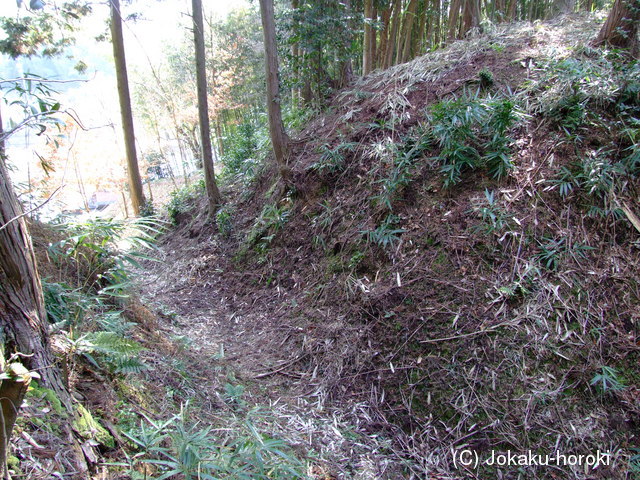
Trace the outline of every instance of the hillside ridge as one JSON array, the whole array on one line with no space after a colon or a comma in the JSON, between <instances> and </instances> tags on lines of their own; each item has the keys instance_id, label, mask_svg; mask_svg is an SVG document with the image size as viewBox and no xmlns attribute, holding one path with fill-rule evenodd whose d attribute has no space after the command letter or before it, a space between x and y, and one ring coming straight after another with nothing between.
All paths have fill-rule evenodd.
<instances>
[{"instance_id":1,"label":"hillside ridge","mask_svg":"<svg viewBox=\"0 0 640 480\"><path fill-rule=\"evenodd\" d=\"M161 275L142 290L145 297L174 308L187 320L178 329L209 355L222 346L255 397L323 412L339 412L365 439L388 438L385 449L370 455L370 478L483 478L499 473L487 464L476 471L456 469L450 452L469 447L484 457L492 451L586 454L609 451L616 460L597 469L562 466L507 470L502 478L629 478L640 431L638 344L638 232L620 206L638 211L637 148L629 135L640 108L638 68L618 54L588 47L600 20L576 15L548 23L514 25L464 41L386 71L375 72L334 96L328 109L310 121L290 147L295 186L283 195L274 168L268 165L250 186L228 187L225 208L230 224L216 232L203 216L185 220L163 240L168 265L151 267L149 275ZM351 478L364 465L338 448L327 467L329 478Z\"/></svg>"}]
</instances>

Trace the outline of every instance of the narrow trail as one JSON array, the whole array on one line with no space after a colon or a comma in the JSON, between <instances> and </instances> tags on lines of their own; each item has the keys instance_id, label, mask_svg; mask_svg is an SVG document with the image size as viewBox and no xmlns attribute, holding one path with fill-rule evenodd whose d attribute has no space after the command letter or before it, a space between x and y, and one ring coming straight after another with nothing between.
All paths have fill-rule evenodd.
<instances>
[{"instance_id":1,"label":"narrow trail","mask_svg":"<svg viewBox=\"0 0 640 480\"><path fill-rule=\"evenodd\" d=\"M281 350L270 348L273 341L269 336L273 327L270 316L271 312L284 310L277 299L269 299L268 294L258 297L252 304L233 294L234 280L241 274L226 271L228 263L220 251L211 245L183 247L178 251L167 244L159 251L160 262L154 262L141 278L141 292L146 304L155 310L161 320L161 325L168 335L185 343L189 350L199 358L204 365L222 361L231 369L239 379L248 380L255 379L268 386L282 385L287 383L265 373L287 359L282 357ZM219 265L214 276L204 272L210 265Z\"/></svg>"},{"instance_id":2,"label":"narrow trail","mask_svg":"<svg viewBox=\"0 0 640 480\"><path fill-rule=\"evenodd\" d=\"M150 263L138 278L142 301L157 317L161 334L183 345L191 358L195 359L200 392L194 392L201 400L202 417L219 418L225 383L236 383L242 385L247 406L265 411L269 430L292 446L301 458L315 457L309 468L310 478L333 479L382 479L411 478L400 472L400 459L389 448L390 442L366 427L374 422L365 404L331 404L306 381L308 377L296 371L304 367L305 355L299 355L300 348L290 348L287 344L293 341L287 332L296 327L287 322L291 304L288 293L281 289L265 287L251 277L251 272L238 272L215 240L195 241L173 237L160 247L157 257L160 261Z\"/></svg>"}]
</instances>

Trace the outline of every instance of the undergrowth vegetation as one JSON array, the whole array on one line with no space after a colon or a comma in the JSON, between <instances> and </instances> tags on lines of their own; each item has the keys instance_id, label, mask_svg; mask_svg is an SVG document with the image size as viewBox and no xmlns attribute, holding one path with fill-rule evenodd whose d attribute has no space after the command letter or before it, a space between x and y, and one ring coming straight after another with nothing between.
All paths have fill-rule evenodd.
<instances>
[{"instance_id":1,"label":"undergrowth vegetation","mask_svg":"<svg viewBox=\"0 0 640 480\"><path fill-rule=\"evenodd\" d=\"M117 464L124 467L133 480L152 478L156 480L179 477L186 480L211 479L301 479L306 478L303 464L290 452L288 447L283 441L269 437L259 432L253 421L261 414L255 411L248 413L244 419L235 419L231 426L223 429L215 430L210 426L201 425L190 421L189 409L183 407L179 415L175 415L167 420L155 421L146 416L137 427L124 433L134 447L134 453L128 456L126 463Z\"/></svg>"},{"instance_id":2,"label":"undergrowth vegetation","mask_svg":"<svg viewBox=\"0 0 640 480\"><path fill-rule=\"evenodd\" d=\"M436 159L440 165L440 170L444 177L444 187L450 187L460 182L464 175L471 175L470 171L485 168L494 179L504 178L514 166L511 157L511 140L508 136L508 132L523 115L514 102L514 98L481 97L479 92L475 95L468 93L456 99L442 101L432 106L427 117L431 134L440 149Z\"/></svg>"},{"instance_id":3,"label":"undergrowth vegetation","mask_svg":"<svg viewBox=\"0 0 640 480\"><path fill-rule=\"evenodd\" d=\"M155 239L163 229L162 222L148 217L143 217L130 221L96 218L80 223L70 223L57 226L58 234L62 239L49 245L48 256L57 269L58 281L54 278L44 279L43 286L46 310L54 332L64 338L66 360L68 365L74 365L76 355L82 355L98 368L104 367L116 373L137 373L147 368L138 358L141 348L136 342L127 336L134 324L126 320L122 315L125 300L129 297L132 286L131 276L133 268L141 268L141 261L151 259L146 252L155 249Z\"/></svg>"},{"instance_id":4,"label":"undergrowth vegetation","mask_svg":"<svg viewBox=\"0 0 640 480\"><path fill-rule=\"evenodd\" d=\"M493 449L582 455L610 451L614 462L595 471L564 464L554 469L524 468L512 474L524 478L631 478L638 473L638 369L636 304L640 301L637 202L640 167L640 71L637 63L617 52L584 47L593 32L567 31L576 24L569 22L553 26L513 26L427 56L359 80L316 118L297 117L303 129L289 147L293 184L281 189L273 168L265 167L260 127L248 124L239 127L224 160L228 202L216 215L217 233L206 247L232 254L233 261L221 266L208 255L178 267L185 285L213 284L222 299L233 298L233 314L252 315L248 305L264 307L253 338L261 343L251 349L272 349L284 359L278 367L262 374L314 403L319 411L335 403L344 406L352 423L373 434L341 440L374 444L377 477L390 464L400 465L398 478L456 477L462 475L453 465L451 451L469 447L485 456ZM126 433L135 449L123 469L161 478L302 478L300 462L282 442L254 433L248 393L257 387L233 379L221 386L220 401L235 414L232 433L206 428L182 415L159 421L147 418ZM196 189L176 194L170 211L174 220L198 203ZM478 478L502 478L504 471L485 464L472 474ZM49 294L74 298L77 292L52 289ZM365 468L332 464L341 474Z\"/></svg>"},{"instance_id":5,"label":"undergrowth vegetation","mask_svg":"<svg viewBox=\"0 0 640 480\"><path fill-rule=\"evenodd\" d=\"M237 216L250 203L254 219L241 246L243 264L259 270L300 315L286 333L296 339L298 330L324 340L309 345L306 337L290 356L307 358L305 365L288 373L313 384L319 403L357 391L372 417L393 432L403 458L425 477L437 471L452 473L450 451L469 444L482 453L495 448L588 454L609 449L616 458L615 465L595 473L598 478L624 478L637 470L636 439L640 413L634 403L638 381L634 304L638 303L637 200L640 165L640 71L637 63L618 52L584 47L591 34L541 27L516 27L507 34L458 47L367 77L336 97L336 102L300 134L308 143L291 147L297 195L281 199L273 187L248 203L234 206ZM567 478L590 478L587 473L563 465L559 474ZM546 478L543 469L521 470L522 478ZM497 469L486 466L478 471L479 478L498 476ZM293 277L304 293L279 280ZM273 185L273 177L263 173L263 185ZM565 34L574 44L558 43ZM474 65L475 55L487 64ZM253 256L247 245L257 246Z\"/></svg>"}]
</instances>

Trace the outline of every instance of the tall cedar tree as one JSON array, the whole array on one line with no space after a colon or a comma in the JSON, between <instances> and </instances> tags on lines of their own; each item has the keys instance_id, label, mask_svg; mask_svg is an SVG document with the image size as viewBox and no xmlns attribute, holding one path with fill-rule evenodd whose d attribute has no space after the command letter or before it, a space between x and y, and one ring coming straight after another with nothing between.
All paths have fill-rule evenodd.
<instances>
[{"instance_id":1,"label":"tall cedar tree","mask_svg":"<svg viewBox=\"0 0 640 480\"><path fill-rule=\"evenodd\" d=\"M270 134L275 158L280 170L281 175L286 184L289 182L290 173L287 163L287 154L289 139L284 129L281 110L281 100L279 82L278 62L276 40L273 0L260 0L260 7L262 20L266 61L267 102L269 119Z\"/></svg>"},{"instance_id":2,"label":"tall cedar tree","mask_svg":"<svg viewBox=\"0 0 640 480\"><path fill-rule=\"evenodd\" d=\"M40 376L43 385L54 390L70 411L71 401L60 371L55 365L49 343L48 328L40 279L36 269L36 261L27 227L5 165L3 144L0 153L0 287L0 353L4 378L0 382L0 402L3 425L0 429L0 468L3 472L6 465L6 453L15 421L30 380L27 370L12 372L10 366L5 365L5 358L16 353L22 354L20 360L29 370L34 371Z\"/></svg>"},{"instance_id":3,"label":"tall cedar tree","mask_svg":"<svg viewBox=\"0 0 640 480\"><path fill-rule=\"evenodd\" d=\"M594 42L595 45L609 45L613 47L630 49L635 57L638 55L638 24L640 20L640 0L616 0L605 23L599 33Z\"/></svg>"},{"instance_id":4,"label":"tall cedar tree","mask_svg":"<svg viewBox=\"0 0 640 480\"><path fill-rule=\"evenodd\" d=\"M205 67L204 24L202 12L202 5L201 0L192 0L193 22L196 65L197 87L199 120L200 128L200 143L203 166L208 199L209 215L213 217L221 200L220 193L215 179L213 153L211 142L210 124L208 113L207 81Z\"/></svg>"},{"instance_id":5,"label":"tall cedar tree","mask_svg":"<svg viewBox=\"0 0 640 480\"><path fill-rule=\"evenodd\" d=\"M132 110L130 97L122 27L122 20L119 0L110 0L111 14L111 28L113 51L116 73L121 114L125 144L131 201L135 215L139 215L141 208L145 205L145 200L137 158Z\"/></svg>"}]
</instances>

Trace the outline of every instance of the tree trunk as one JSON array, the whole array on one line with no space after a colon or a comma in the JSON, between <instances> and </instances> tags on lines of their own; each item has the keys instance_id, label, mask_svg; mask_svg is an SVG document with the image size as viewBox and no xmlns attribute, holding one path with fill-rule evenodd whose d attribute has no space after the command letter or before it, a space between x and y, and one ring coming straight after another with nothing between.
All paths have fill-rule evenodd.
<instances>
[{"instance_id":1,"label":"tree trunk","mask_svg":"<svg viewBox=\"0 0 640 480\"><path fill-rule=\"evenodd\" d=\"M441 36L442 34L442 23L441 0L433 0L433 2L435 13L434 31L433 40L433 48L439 48L441 44L442 40Z\"/></svg>"},{"instance_id":2,"label":"tree trunk","mask_svg":"<svg viewBox=\"0 0 640 480\"><path fill-rule=\"evenodd\" d=\"M131 199L135 215L139 215L145 201L138 165L135 142L135 136L129 88L123 37L122 28L122 21L119 0L110 0L111 14L111 28L113 51L117 79L119 99L125 143L128 173Z\"/></svg>"},{"instance_id":3,"label":"tree trunk","mask_svg":"<svg viewBox=\"0 0 640 480\"><path fill-rule=\"evenodd\" d=\"M60 372L53 363L53 356L49 347L43 296L30 238L5 165L5 145L2 119L0 114L0 367L0 372L8 377L0 381L0 414L2 421L0 432L0 474L2 478L9 478L6 462L12 433L18 414L31 379L29 370L38 372L43 384L55 391L67 409L71 412L71 400ZM21 359L28 369L17 363L6 365L5 357L14 353L29 355Z\"/></svg>"},{"instance_id":4,"label":"tree trunk","mask_svg":"<svg viewBox=\"0 0 640 480\"><path fill-rule=\"evenodd\" d=\"M377 52L377 30L372 24L371 29L370 56L371 62L371 71L375 70L379 66L376 64ZM372 15L372 21L377 24L378 18L378 11L374 4Z\"/></svg>"},{"instance_id":5,"label":"tree trunk","mask_svg":"<svg viewBox=\"0 0 640 480\"><path fill-rule=\"evenodd\" d=\"M507 13L507 17L506 17L508 21L514 21L516 20L517 12L517 6L518 0L511 0L509 4L508 12Z\"/></svg>"},{"instance_id":6,"label":"tree trunk","mask_svg":"<svg viewBox=\"0 0 640 480\"><path fill-rule=\"evenodd\" d=\"M480 5L479 0L464 0L462 20L462 24L461 37L463 37L470 31L475 28L478 28L480 24Z\"/></svg>"},{"instance_id":7,"label":"tree trunk","mask_svg":"<svg viewBox=\"0 0 640 480\"><path fill-rule=\"evenodd\" d=\"M6 377L0 383L0 405L2 424L2 428L0 428L0 470L2 478L10 480L9 472L7 466L8 449L10 445L10 440L17 417L30 383L31 377L28 370L20 363L5 364L3 351L2 366L1 371Z\"/></svg>"},{"instance_id":8,"label":"tree trunk","mask_svg":"<svg viewBox=\"0 0 640 480\"><path fill-rule=\"evenodd\" d=\"M401 19L402 9L402 5L401 0L395 0L392 9L391 21L392 25L385 55L385 60L383 66L384 69L390 68L393 64L394 55L396 51L398 31Z\"/></svg>"},{"instance_id":9,"label":"tree trunk","mask_svg":"<svg viewBox=\"0 0 640 480\"><path fill-rule=\"evenodd\" d=\"M342 63L341 67L339 83L338 84L339 88L344 88L352 81L353 77L353 65L352 60L349 54ZM351 0L345 0L344 4L346 13L351 17ZM348 51L352 40L352 38L347 38L345 41L345 51ZM349 31L351 31L351 25L349 25Z\"/></svg>"},{"instance_id":10,"label":"tree trunk","mask_svg":"<svg viewBox=\"0 0 640 480\"><path fill-rule=\"evenodd\" d=\"M39 373L45 386L54 390L64 398L69 398L60 373L54 365L53 358L48 342L48 331L41 287L30 238L16 198L3 160L0 164L0 324L2 339L8 355L18 352L31 356L23 359L26 367Z\"/></svg>"},{"instance_id":11,"label":"tree trunk","mask_svg":"<svg viewBox=\"0 0 640 480\"><path fill-rule=\"evenodd\" d=\"M417 8L418 6L418 0L411 0L407 9L402 36L404 38L401 58L399 63L404 63L410 60L411 52L413 30L413 26L415 22Z\"/></svg>"},{"instance_id":12,"label":"tree trunk","mask_svg":"<svg viewBox=\"0 0 640 480\"><path fill-rule=\"evenodd\" d=\"M291 45L291 51L293 66L293 72L295 80L292 90L292 102L294 106L298 106L301 98L301 89L299 85L300 79L300 46L297 41ZM299 9L299 0L292 0L291 5L294 12ZM295 20L292 27L295 34L297 29L297 22Z\"/></svg>"},{"instance_id":13,"label":"tree trunk","mask_svg":"<svg viewBox=\"0 0 640 480\"><path fill-rule=\"evenodd\" d=\"M220 156L224 157L225 153L225 148L223 139L223 135L220 121L220 117L219 112L216 116L215 126L214 126L216 134L219 152Z\"/></svg>"},{"instance_id":14,"label":"tree trunk","mask_svg":"<svg viewBox=\"0 0 640 480\"><path fill-rule=\"evenodd\" d=\"M392 6L389 6L382 11L381 16L381 21L383 26L380 35L380 40L379 47L377 50L377 55L376 64L380 67L384 69L385 67L385 61L388 43L389 41L390 26L390 22L392 10Z\"/></svg>"},{"instance_id":15,"label":"tree trunk","mask_svg":"<svg viewBox=\"0 0 640 480\"><path fill-rule=\"evenodd\" d=\"M40 384L54 391L70 415L73 411L71 398L61 372L55 364L49 343L47 320L40 280L36 267L36 261L27 227L9 177L4 160L0 160L0 352L2 359L2 372L8 376L0 384L0 402L4 424L0 431L0 461L6 461L6 448L9 444L12 429L31 377L28 372L36 372L40 377ZM61 427L73 451L79 478L85 478L87 467L81 450L67 424ZM15 353L22 354L20 360L26 369L16 362L5 366L4 357Z\"/></svg>"},{"instance_id":16,"label":"tree trunk","mask_svg":"<svg viewBox=\"0 0 640 480\"><path fill-rule=\"evenodd\" d=\"M289 183L290 172L287 163L287 152L289 139L284 129L281 112L278 63L274 15L273 0L260 0L260 5L264 37L267 92L267 100L269 119L270 133L275 159L280 169L281 175L285 183Z\"/></svg>"},{"instance_id":17,"label":"tree trunk","mask_svg":"<svg viewBox=\"0 0 640 480\"><path fill-rule=\"evenodd\" d=\"M5 159L5 143L3 126L1 105L0 108L0 161L4 161Z\"/></svg>"},{"instance_id":18,"label":"tree trunk","mask_svg":"<svg viewBox=\"0 0 640 480\"><path fill-rule=\"evenodd\" d=\"M609 45L613 47L629 49L635 57L638 53L638 23L640 20L640 0L616 0L609 14L605 23L593 43L597 46L604 45Z\"/></svg>"},{"instance_id":19,"label":"tree trunk","mask_svg":"<svg viewBox=\"0 0 640 480\"><path fill-rule=\"evenodd\" d=\"M427 19L428 3L429 0L425 0L425 2L420 10L418 10L417 17L418 21L416 33L414 33L413 37L411 50L412 54L412 58L414 58L422 53L425 44L426 36L426 28L425 28Z\"/></svg>"},{"instance_id":20,"label":"tree trunk","mask_svg":"<svg viewBox=\"0 0 640 480\"><path fill-rule=\"evenodd\" d=\"M364 9L364 17L365 19L363 45L363 76L368 74L373 70L372 45L372 40L374 32L373 28L371 24L373 13L373 0L365 0Z\"/></svg>"},{"instance_id":21,"label":"tree trunk","mask_svg":"<svg viewBox=\"0 0 640 480\"><path fill-rule=\"evenodd\" d=\"M458 30L459 16L460 14L461 0L452 0L450 6L448 23L448 27L447 42L449 43L457 38ZM512 0L515 2L516 0Z\"/></svg>"},{"instance_id":22,"label":"tree trunk","mask_svg":"<svg viewBox=\"0 0 640 480\"><path fill-rule=\"evenodd\" d=\"M205 65L204 25L201 0L192 0L192 6L196 67L199 122L200 126L200 143L205 182L208 198L209 215L213 218L221 201L220 193L215 178L213 152L211 142L210 124L208 114L208 107L207 84Z\"/></svg>"}]
</instances>

